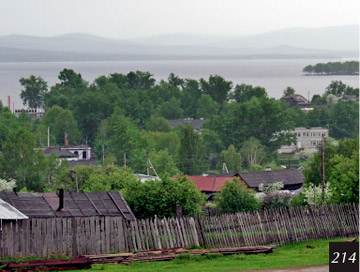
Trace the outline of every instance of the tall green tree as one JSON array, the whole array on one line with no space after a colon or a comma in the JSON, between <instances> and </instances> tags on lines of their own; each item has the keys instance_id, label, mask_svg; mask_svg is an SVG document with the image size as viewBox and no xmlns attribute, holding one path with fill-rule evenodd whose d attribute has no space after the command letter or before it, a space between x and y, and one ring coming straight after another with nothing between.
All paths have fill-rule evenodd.
<instances>
[{"instance_id":1,"label":"tall green tree","mask_svg":"<svg viewBox=\"0 0 360 272\"><path fill-rule=\"evenodd\" d=\"M53 136L56 142L51 144L64 145L64 136L66 131L68 134L69 144L79 143L80 139L80 133L78 129L77 123L74 119L73 114L70 110L66 109L62 109L62 108L58 106L54 106L48 110L43 119L45 126L49 127L51 135Z\"/></svg>"},{"instance_id":2,"label":"tall green tree","mask_svg":"<svg viewBox=\"0 0 360 272\"><path fill-rule=\"evenodd\" d=\"M295 89L291 87L288 87L284 90L283 95L284 97L287 96L294 94L295 94Z\"/></svg>"},{"instance_id":3,"label":"tall green tree","mask_svg":"<svg viewBox=\"0 0 360 272\"><path fill-rule=\"evenodd\" d=\"M222 163L225 162L230 173L237 173L241 170L242 166L242 157L240 153L238 152L234 146L235 145L230 145L227 150L223 150L220 155L221 162L220 160L219 163L219 168L222 168Z\"/></svg>"},{"instance_id":4,"label":"tall green tree","mask_svg":"<svg viewBox=\"0 0 360 272\"><path fill-rule=\"evenodd\" d=\"M267 96L267 94L265 88L259 87L254 87L251 85L242 84L240 85L236 85L234 91L233 97L238 103L242 103L250 101L252 97L262 98L266 98Z\"/></svg>"},{"instance_id":5,"label":"tall green tree","mask_svg":"<svg viewBox=\"0 0 360 272\"><path fill-rule=\"evenodd\" d=\"M23 88L21 92L20 96L23 101L23 104L28 106L30 108L37 110L38 108L42 108L43 104L43 100L44 96L48 89L47 84L41 77L36 77L32 75L28 78L23 78L23 77L19 80L21 85Z\"/></svg>"},{"instance_id":6,"label":"tall green tree","mask_svg":"<svg viewBox=\"0 0 360 272\"><path fill-rule=\"evenodd\" d=\"M261 145L260 141L252 137L248 140L244 142L243 142L242 146L240 150L240 153L244 159L244 161L248 168L255 164L260 164L265 161L266 156L266 152L265 147Z\"/></svg>"},{"instance_id":7,"label":"tall green tree","mask_svg":"<svg viewBox=\"0 0 360 272\"><path fill-rule=\"evenodd\" d=\"M11 131L3 146L3 151L0 157L0 167L3 178L14 179L17 181L17 186L19 190L24 187L29 190L40 191L44 191L47 169L47 160L44 154L40 151L34 150L35 146L35 138L31 132L24 128L19 128L19 129Z\"/></svg>"},{"instance_id":8,"label":"tall green tree","mask_svg":"<svg viewBox=\"0 0 360 272\"><path fill-rule=\"evenodd\" d=\"M223 104L228 98L228 96L232 88L232 83L231 81L227 81L222 77L218 75L210 75L208 81L202 78L200 80L201 90L202 88L203 93L210 95L213 100L220 104Z\"/></svg>"},{"instance_id":9,"label":"tall green tree","mask_svg":"<svg viewBox=\"0 0 360 272\"><path fill-rule=\"evenodd\" d=\"M355 150L350 158L342 155L335 155L333 159L331 160L333 168L330 176L328 181L331 192L331 200L336 203L359 203L359 150Z\"/></svg>"},{"instance_id":10,"label":"tall green tree","mask_svg":"<svg viewBox=\"0 0 360 272\"><path fill-rule=\"evenodd\" d=\"M195 132L193 126L190 124L185 125L187 126L181 128L180 133L180 146L178 156L178 166L181 171L186 174L200 174L206 169L205 152L203 143L201 135L199 133Z\"/></svg>"}]
</instances>

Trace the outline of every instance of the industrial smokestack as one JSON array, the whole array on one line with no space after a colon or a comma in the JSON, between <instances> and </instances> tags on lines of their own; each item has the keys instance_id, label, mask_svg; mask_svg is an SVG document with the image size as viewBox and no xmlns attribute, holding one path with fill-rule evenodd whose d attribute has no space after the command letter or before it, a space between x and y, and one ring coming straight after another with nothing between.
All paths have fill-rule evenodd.
<instances>
[{"instance_id":1,"label":"industrial smokestack","mask_svg":"<svg viewBox=\"0 0 360 272\"><path fill-rule=\"evenodd\" d=\"M59 198L59 206L57 210L57 211L61 211L64 207L64 189L60 189L59 192L59 196L58 194Z\"/></svg>"}]
</instances>

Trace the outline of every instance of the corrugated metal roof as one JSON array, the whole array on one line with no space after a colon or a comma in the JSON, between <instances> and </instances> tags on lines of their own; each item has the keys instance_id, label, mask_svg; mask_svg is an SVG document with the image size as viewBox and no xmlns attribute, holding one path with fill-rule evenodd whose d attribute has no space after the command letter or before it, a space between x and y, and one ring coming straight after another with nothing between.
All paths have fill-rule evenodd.
<instances>
[{"instance_id":1,"label":"corrugated metal roof","mask_svg":"<svg viewBox=\"0 0 360 272\"><path fill-rule=\"evenodd\" d=\"M59 196L55 193L10 193L0 192L0 198L8 202L25 214L30 217L73 217L96 216L122 216L128 220L134 220L135 218L131 210L126 202L122 197L119 192L104 192L82 193L64 193L64 208L60 211L57 210L59 206Z\"/></svg>"},{"instance_id":2,"label":"corrugated metal roof","mask_svg":"<svg viewBox=\"0 0 360 272\"><path fill-rule=\"evenodd\" d=\"M258 172L251 172L239 173L242 180L251 188L257 188L262 182L265 186L275 182L281 182L285 185L283 186L290 185L303 184L303 176L302 172L296 169L285 169L281 170L264 171Z\"/></svg>"},{"instance_id":3,"label":"corrugated metal roof","mask_svg":"<svg viewBox=\"0 0 360 272\"><path fill-rule=\"evenodd\" d=\"M8 203L0 199L0 219L3 220L13 220L28 219L28 217L12 206Z\"/></svg>"}]
</instances>

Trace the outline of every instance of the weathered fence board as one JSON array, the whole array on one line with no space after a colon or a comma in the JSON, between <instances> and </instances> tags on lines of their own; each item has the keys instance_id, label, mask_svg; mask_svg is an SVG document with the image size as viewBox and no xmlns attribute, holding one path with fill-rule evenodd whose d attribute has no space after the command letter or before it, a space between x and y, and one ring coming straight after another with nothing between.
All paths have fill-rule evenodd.
<instances>
[{"instance_id":1,"label":"weathered fence board","mask_svg":"<svg viewBox=\"0 0 360 272\"><path fill-rule=\"evenodd\" d=\"M124 252L198 246L210 246L216 248L265 245L270 244L282 244L313 239L354 236L358 236L359 224L359 207L355 204L343 204L338 205L315 207L295 207L230 214L225 214L214 216L195 217L141 219L129 222L120 217L94 217L33 219L16 221L3 221L0 233L0 257L23 257L27 256L48 257L52 255L61 255L76 256L94 254L102 254L112 252Z\"/></svg>"}]
</instances>

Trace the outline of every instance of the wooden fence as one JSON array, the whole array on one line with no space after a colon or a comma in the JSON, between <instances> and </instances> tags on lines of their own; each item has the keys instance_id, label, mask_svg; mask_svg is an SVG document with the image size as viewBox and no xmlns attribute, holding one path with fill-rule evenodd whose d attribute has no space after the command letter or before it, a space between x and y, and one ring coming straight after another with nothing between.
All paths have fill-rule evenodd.
<instances>
[{"instance_id":1,"label":"wooden fence","mask_svg":"<svg viewBox=\"0 0 360 272\"><path fill-rule=\"evenodd\" d=\"M347 204L340 205L315 207L295 207L230 214L215 216L192 218L192 217L146 220L139 220L131 222L130 231L131 238L129 242L130 250L149 250L176 247L208 246L216 248L221 247L249 246L273 244L283 244L314 239L353 236L359 236L359 214L357 205Z\"/></svg>"},{"instance_id":2,"label":"wooden fence","mask_svg":"<svg viewBox=\"0 0 360 272\"><path fill-rule=\"evenodd\" d=\"M359 211L357 205L343 204L341 205L314 207L296 207L221 215L217 216L142 219L128 222L121 217L93 217L34 219L14 221L3 221L0 233L0 257L25 257L29 256L46 257L53 255L59 255L76 256L88 254L98 254L114 252L130 252L136 250L149 250L179 247L208 246L216 248L274 244L284 244L292 242L323 238L358 236L359 220Z\"/></svg>"},{"instance_id":3,"label":"wooden fence","mask_svg":"<svg viewBox=\"0 0 360 272\"><path fill-rule=\"evenodd\" d=\"M79 217L77 218L36 218L25 220L2 222L2 229L0 232L0 257L25 257L29 256L48 257L52 255L61 256L78 256L86 254L98 254L108 252L122 252L127 251L128 246L127 241L128 234L126 225L122 217Z\"/></svg>"}]
</instances>

